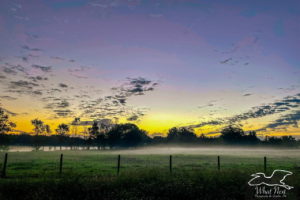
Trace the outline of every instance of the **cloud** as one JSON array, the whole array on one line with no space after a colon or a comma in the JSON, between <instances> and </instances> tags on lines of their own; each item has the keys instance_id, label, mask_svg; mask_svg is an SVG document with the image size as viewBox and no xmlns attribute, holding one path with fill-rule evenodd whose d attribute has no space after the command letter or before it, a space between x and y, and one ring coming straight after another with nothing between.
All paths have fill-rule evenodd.
<instances>
[{"instance_id":1,"label":"cloud","mask_svg":"<svg viewBox=\"0 0 300 200\"><path fill-rule=\"evenodd\" d=\"M138 120L139 116L135 115L133 115L128 118L126 119L129 121L134 121Z\"/></svg>"},{"instance_id":2,"label":"cloud","mask_svg":"<svg viewBox=\"0 0 300 200\"><path fill-rule=\"evenodd\" d=\"M66 60L64 58L56 56L52 56L51 58L55 60L62 60L60 61Z\"/></svg>"},{"instance_id":3,"label":"cloud","mask_svg":"<svg viewBox=\"0 0 300 200\"><path fill-rule=\"evenodd\" d=\"M85 79L89 77L85 76L84 72L90 69L90 67L86 67L82 66L78 68L72 68L68 69L69 74L77 78L85 78Z\"/></svg>"},{"instance_id":4,"label":"cloud","mask_svg":"<svg viewBox=\"0 0 300 200\"><path fill-rule=\"evenodd\" d=\"M13 116L17 116L18 114L14 112L13 112L1 107L2 110L4 111L8 114Z\"/></svg>"},{"instance_id":5,"label":"cloud","mask_svg":"<svg viewBox=\"0 0 300 200\"><path fill-rule=\"evenodd\" d=\"M82 100L78 109L82 111L81 117L100 118L121 116L125 117L130 121L135 121L139 119L139 118L143 116L145 111L126 105L127 99L133 96L138 95L145 95L145 93L149 91L153 91L158 84L157 83L142 77L136 78L129 78L122 84L118 87L110 88L113 94L92 100Z\"/></svg>"},{"instance_id":6,"label":"cloud","mask_svg":"<svg viewBox=\"0 0 300 200\"><path fill-rule=\"evenodd\" d=\"M226 59L222 61L220 61L221 64L225 64L232 60L232 58L227 58L229 59Z\"/></svg>"},{"instance_id":7,"label":"cloud","mask_svg":"<svg viewBox=\"0 0 300 200\"><path fill-rule=\"evenodd\" d=\"M274 114L281 113L297 108L300 106L300 93L298 93L297 95L284 97L283 99L275 101L275 102L264 105L253 107L248 111L244 113L227 118L214 120L193 125L188 126L188 127L193 128L199 128L208 125L219 125L228 124L239 123L239 122L251 119L263 117ZM294 117L290 115L287 115L284 119L284 120L278 119L279 121L273 123L278 124L283 124L285 120L290 119L288 121L294 123L293 118ZM298 115L293 116L297 117Z\"/></svg>"},{"instance_id":8,"label":"cloud","mask_svg":"<svg viewBox=\"0 0 300 200\"><path fill-rule=\"evenodd\" d=\"M59 87L63 88L67 88L69 86L63 83L59 83Z\"/></svg>"},{"instance_id":9,"label":"cloud","mask_svg":"<svg viewBox=\"0 0 300 200\"><path fill-rule=\"evenodd\" d=\"M234 123L241 121L246 120L253 118L258 118L277 113L279 113L287 111L293 108L296 108L300 106L300 93L293 96L288 96L282 99L270 104L254 107L249 111L239 115L237 115L228 119L229 122Z\"/></svg>"},{"instance_id":10,"label":"cloud","mask_svg":"<svg viewBox=\"0 0 300 200\"><path fill-rule=\"evenodd\" d=\"M43 94L42 91L38 90L34 91L33 90L32 94L37 95L42 95Z\"/></svg>"},{"instance_id":11,"label":"cloud","mask_svg":"<svg viewBox=\"0 0 300 200\"><path fill-rule=\"evenodd\" d=\"M221 120L211 120L211 121L199 123L200 124L191 125L185 127L192 128L198 128L209 125L222 125L224 122Z\"/></svg>"},{"instance_id":12,"label":"cloud","mask_svg":"<svg viewBox=\"0 0 300 200\"><path fill-rule=\"evenodd\" d=\"M58 117L68 117L74 113L72 111L68 109L62 110L63 109L59 109L57 110L53 110Z\"/></svg>"},{"instance_id":13,"label":"cloud","mask_svg":"<svg viewBox=\"0 0 300 200\"><path fill-rule=\"evenodd\" d=\"M32 51L42 51L42 49L36 48L32 48L26 45L22 45L21 48L25 50Z\"/></svg>"},{"instance_id":14,"label":"cloud","mask_svg":"<svg viewBox=\"0 0 300 200\"><path fill-rule=\"evenodd\" d=\"M51 72L52 71L52 67L50 66L45 66L33 64L32 67L40 70L44 72Z\"/></svg>"},{"instance_id":15,"label":"cloud","mask_svg":"<svg viewBox=\"0 0 300 200\"><path fill-rule=\"evenodd\" d=\"M37 76L32 76L27 78L35 82L47 80L49 79L47 77Z\"/></svg>"},{"instance_id":16,"label":"cloud","mask_svg":"<svg viewBox=\"0 0 300 200\"><path fill-rule=\"evenodd\" d=\"M22 80L18 80L20 81L11 81L10 84L10 88L14 88L12 89L19 88L24 88L31 89L36 86L40 86L39 85L35 83Z\"/></svg>"},{"instance_id":17,"label":"cloud","mask_svg":"<svg viewBox=\"0 0 300 200\"><path fill-rule=\"evenodd\" d=\"M2 71L7 74L11 75L15 75L18 73L16 71L10 68L6 67L4 67Z\"/></svg>"},{"instance_id":18,"label":"cloud","mask_svg":"<svg viewBox=\"0 0 300 200\"><path fill-rule=\"evenodd\" d=\"M55 109L66 108L70 106L70 103L65 99L60 100L62 99L54 99L53 98L54 102L47 104L45 108L48 109Z\"/></svg>"},{"instance_id":19,"label":"cloud","mask_svg":"<svg viewBox=\"0 0 300 200\"><path fill-rule=\"evenodd\" d=\"M137 77L139 78L130 78L126 79L128 80L124 85L119 88L121 96L122 95L128 97L134 95L143 95L148 91L153 91L158 84L157 82L154 82L145 78L141 77ZM117 88L113 88L114 90L118 90Z\"/></svg>"},{"instance_id":20,"label":"cloud","mask_svg":"<svg viewBox=\"0 0 300 200\"><path fill-rule=\"evenodd\" d=\"M281 117L269 124L265 127L259 130L265 130L270 128L271 129L276 129L277 127L293 125L294 127L298 128L298 122L300 119L300 110L299 110L292 112L292 113L281 116Z\"/></svg>"},{"instance_id":21,"label":"cloud","mask_svg":"<svg viewBox=\"0 0 300 200\"><path fill-rule=\"evenodd\" d=\"M251 96L253 94L248 93L246 94L242 95L246 97L247 96Z\"/></svg>"},{"instance_id":22,"label":"cloud","mask_svg":"<svg viewBox=\"0 0 300 200\"><path fill-rule=\"evenodd\" d=\"M1 99L9 100L10 101L18 99L17 98L6 95L4 96L0 96Z\"/></svg>"},{"instance_id":23,"label":"cloud","mask_svg":"<svg viewBox=\"0 0 300 200\"><path fill-rule=\"evenodd\" d=\"M28 75L26 68L18 64L19 65L14 65L9 63L5 63L6 66L3 68L3 72L7 73L5 74L15 75L19 72L23 73L24 74Z\"/></svg>"}]
</instances>

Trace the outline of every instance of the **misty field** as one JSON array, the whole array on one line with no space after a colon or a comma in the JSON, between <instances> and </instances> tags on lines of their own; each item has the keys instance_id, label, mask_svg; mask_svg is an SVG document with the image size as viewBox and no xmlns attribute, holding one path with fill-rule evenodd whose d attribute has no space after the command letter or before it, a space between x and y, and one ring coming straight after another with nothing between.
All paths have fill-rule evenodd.
<instances>
[{"instance_id":1,"label":"misty field","mask_svg":"<svg viewBox=\"0 0 300 200\"><path fill-rule=\"evenodd\" d=\"M20 152L8 152L7 175L12 178L27 177L39 177L58 174L60 163L60 155L63 154L63 161L62 174L74 174L88 176L111 174L117 174L117 161L118 155L121 155L120 166L120 173L125 173L133 171L142 171L152 169L158 169L167 173L169 170L170 161L169 155L172 155L172 172L193 171L199 171L208 170L217 171L217 156L220 156L220 166L221 170L228 170L237 169L241 171L255 172L264 170L264 156L267 156L267 171L272 171L275 169L283 169L295 171L300 171L300 149L267 149L255 148L251 149L243 148L187 148L172 147L168 148L149 148L126 150L88 150L42 151ZM0 157L2 160L0 166L2 170L4 156L4 152L0 152Z\"/></svg>"},{"instance_id":2,"label":"misty field","mask_svg":"<svg viewBox=\"0 0 300 200\"><path fill-rule=\"evenodd\" d=\"M81 150L14 152L8 152L7 172L7 178L0 179L0 199L18 199L15 193L22 194L22 199L71 199L181 199L185 198L196 199L250 199L254 190L247 185L252 173L264 172L264 156L267 156L267 173L271 173L275 169L291 170L294 174L289 179L289 183L295 187L287 199L298 199L300 182L300 149L224 148L219 147L213 148L187 148L171 147L169 148L149 148L125 150ZM120 167L120 174L117 176L117 156L121 154ZM63 161L62 174L59 174L60 154L63 154ZM0 152L1 168L3 164L4 152ZM220 172L217 167L217 156L220 156ZM172 174L170 170L170 155L172 155Z\"/></svg>"}]
</instances>

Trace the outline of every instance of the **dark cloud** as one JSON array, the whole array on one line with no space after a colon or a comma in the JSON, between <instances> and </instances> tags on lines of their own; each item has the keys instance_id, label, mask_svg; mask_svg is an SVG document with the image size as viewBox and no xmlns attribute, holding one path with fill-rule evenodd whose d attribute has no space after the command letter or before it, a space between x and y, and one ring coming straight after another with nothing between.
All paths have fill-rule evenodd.
<instances>
[{"instance_id":1,"label":"dark cloud","mask_svg":"<svg viewBox=\"0 0 300 200\"><path fill-rule=\"evenodd\" d=\"M30 51L42 51L42 49L36 48L32 48L26 45L24 45L20 47L22 48L22 49Z\"/></svg>"},{"instance_id":2,"label":"dark cloud","mask_svg":"<svg viewBox=\"0 0 300 200\"><path fill-rule=\"evenodd\" d=\"M6 95L4 96L0 96L0 99L3 99L11 101L12 100L16 100L17 98Z\"/></svg>"},{"instance_id":3,"label":"dark cloud","mask_svg":"<svg viewBox=\"0 0 300 200\"><path fill-rule=\"evenodd\" d=\"M38 90L37 91L33 91L32 94L37 95L42 95L43 94L42 91Z\"/></svg>"},{"instance_id":4,"label":"dark cloud","mask_svg":"<svg viewBox=\"0 0 300 200\"><path fill-rule=\"evenodd\" d=\"M126 117L130 121L135 121L142 117L146 111L126 105L128 98L137 95L143 95L147 92L153 90L159 84L145 78L140 77L138 78L127 78L126 82L118 87L110 88L114 94L105 96L101 98L93 99L87 99L91 96L86 97L79 95L74 96L77 98L84 98L80 102L78 108L81 112L80 117L95 118L93 119L102 118L112 118L118 116ZM80 68L76 70L81 70Z\"/></svg>"},{"instance_id":5,"label":"dark cloud","mask_svg":"<svg viewBox=\"0 0 300 200\"><path fill-rule=\"evenodd\" d=\"M227 59L226 59L222 61L220 61L221 64L225 64L231 61L232 59L233 58L229 58Z\"/></svg>"},{"instance_id":6,"label":"dark cloud","mask_svg":"<svg viewBox=\"0 0 300 200\"><path fill-rule=\"evenodd\" d=\"M55 88L51 88L47 90L48 95L49 94L57 92L62 92L62 90Z\"/></svg>"},{"instance_id":7,"label":"dark cloud","mask_svg":"<svg viewBox=\"0 0 300 200\"><path fill-rule=\"evenodd\" d=\"M137 77L139 78L129 78L127 79L128 81L120 87L115 87L111 89L114 91L120 92L119 93L118 95L126 97L129 97L133 95L143 95L148 91L153 91L158 84L157 82L154 82L145 78L141 77Z\"/></svg>"},{"instance_id":8,"label":"dark cloud","mask_svg":"<svg viewBox=\"0 0 300 200\"><path fill-rule=\"evenodd\" d=\"M32 76L27 78L35 82L47 80L49 79L47 77L37 76Z\"/></svg>"},{"instance_id":9,"label":"dark cloud","mask_svg":"<svg viewBox=\"0 0 300 200\"><path fill-rule=\"evenodd\" d=\"M276 102L265 105L254 107L249 111L239 115L237 115L231 118L229 118L229 120L231 123L235 123L241 121L253 118L258 118L277 113L280 113L292 109L290 108L295 108L300 106L300 94L297 94L293 96L288 96L284 98L281 100L276 101Z\"/></svg>"},{"instance_id":10,"label":"dark cloud","mask_svg":"<svg viewBox=\"0 0 300 200\"><path fill-rule=\"evenodd\" d=\"M23 60L21 61L28 62L28 57L24 56L20 58Z\"/></svg>"},{"instance_id":11,"label":"dark cloud","mask_svg":"<svg viewBox=\"0 0 300 200\"><path fill-rule=\"evenodd\" d=\"M253 94L248 93L246 94L242 95L246 97L247 96L251 96Z\"/></svg>"},{"instance_id":12,"label":"dark cloud","mask_svg":"<svg viewBox=\"0 0 300 200\"><path fill-rule=\"evenodd\" d=\"M199 123L199 124L192 125L186 126L189 128L198 128L209 125L220 125L224 123L222 120L211 120L211 121Z\"/></svg>"},{"instance_id":13,"label":"dark cloud","mask_svg":"<svg viewBox=\"0 0 300 200\"><path fill-rule=\"evenodd\" d=\"M1 107L0 107L3 111L10 115L14 116L19 115L17 113L13 112L2 107ZM1 106L1 103L0 105Z\"/></svg>"},{"instance_id":14,"label":"dark cloud","mask_svg":"<svg viewBox=\"0 0 300 200\"><path fill-rule=\"evenodd\" d=\"M22 80L18 80L20 81L11 81L10 84L10 88L14 88L12 89L19 88L23 88L32 89L34 87L39 86L39 85L35 83Z\"/></svg>"},{"instance_id":15,"label":"dark cloud","mask_svg":"<svg viewBox=\"0 0 300 200\"><path fill-rule=\"evenodd\" d=\"M29 33L26 33L27 36L31 39L38 39L40 37L38 35Z\"/></svg>"},{"instance_id":16,"label":"dark cloud","mask_svg":"<svg viewBox=\"0 0 300 200\"><path fill-rule=\"evenodd\" d=\"M74 113L70 110L68 109L62 110L64 109L59 109L57 110L53 110L55 114L59 117L68 117Z\"/></svg>"},{"instance_id":17,"label":"dark cloud","mask_svg":"<svg viewBox=\"0 0 300 200\"><path fill-rule=\"evenodd\" d=\"M193 128L197 128L208 125L216 125L229 124L238 123L249 119L258 118L274 114L285 112L296 108L300 106L300 93L293 96L288 96L284 98L273 103L268 104L254 107L250 110L247 112L237 115L228 118L215 120L201 123L189 126L189 127ZM284 123L281 121L277 122L280 123ZM290 117L290 115L287 116Z\"/></svg>"},{"instance_id":18,"label":"dark cloud","mask_svg":"<svg viewBox=\"0 0 300 200\"><path fill-rule=\"evenodd\" d=\"M51 66L47 66L37 65L35 64L31 66L34 68L39 69L44 72L51 72L52 71L52 67Z\"/></svg>"},{"instance_id":19,"label":"dark cloud","mask_svg":"<svg viewBox=\"0 0 300 200\"><path fill-rule=\"evenodd\" d=\"M64 58L56 56L54 56L50 58L53 58L51 59L58 60L62 60L60 61L66 60Z\"/></svg>"},{"instance_id":20,"label":"dark cloud","mask_svg":"<svg viewBox=\"0 0 300 200\"><path fill-rule=\"evenodd\" d=\"M9 63L5 63L6 66L4 67L3 71L8 74L15 75L18 73L16 72L20 72L27 75L28 74L26 68L21 65L14 65Z\"/></svg>"},{"instance_id":21,"label":"dark cloud","mask_svg":"<svg viewBox=\"0 0 300 200\"><path fill-rule=\"evenodd\" d=\"M16 71L8 67L4 67L2 71L7 74L14 75L18 74L17 73Z\"/></svg>"},{"instance_id":22,"label":"dark cloud","mask_svg":"<svg viewBox=\"0 0 300 200\"><path fill-rule=\"evenodd\" d=\"M2 75L0 75L0 79L6 79L6 76Z\"/></svg>"},{"instance_id":23,"label":"dark cloud","mask_svg":"<svg viewBox=\"0 0 300 200\"><path fill-rule=\"evenodd\" d=\"M69 86L63 83L59 83L59 87L63 88L67 88Z\"/></svg>"},{"instance_id":24,"label":"dark cloud","mask_svg":"<svg viewBox=\"0 0 300 200\"><path fill-rule=\"evenodd\" d=\"M298 128L298 122L300 119L300 110L296 110L298 111L293 111L293 112L289 114L283 115L276 120L269 124L265 127L259 130L275 129L279 127L285 126L289 126L292 125L294 127Z\"/></svg>"},{"instance_id":25,"label":"dark cloud","mask_svg":"<svg viewBox=\"0 0 300 200\"><path fill-rule=\"evenodd\" d=\"M52 101L52 102L47 104L45 107L45 108L50 110L54 110L55 113L56 111L61 109L65 109L69 107L70 107L70 102L65 99L56 98L52 97L52 98L45 99L45 101Z\"/></svg>"}]
</instances>

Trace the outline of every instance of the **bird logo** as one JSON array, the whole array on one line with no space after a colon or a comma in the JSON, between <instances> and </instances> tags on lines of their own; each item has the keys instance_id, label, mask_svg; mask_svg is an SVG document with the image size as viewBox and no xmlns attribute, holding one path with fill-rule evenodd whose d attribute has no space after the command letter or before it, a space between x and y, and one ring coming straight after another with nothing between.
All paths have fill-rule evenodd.
<instances>
[{"instance_id":1,"label":"bird logo","mask_svg":"<svg viewBox=\"0 0 300 200\"><path fill-rule=\"evenodd\" d=\"M253 178L248 183L249 186L258 186L262 185L273 186L277 186L282 187L288 190L292 189L293 187L286 184L285 183L284 181L286 177L292 175L293 173L289 171L283 170L281 170L275 169L271 175L272 176L266 176L265 173L259 172L251 175Z\"/></svg>"}]
</instances>

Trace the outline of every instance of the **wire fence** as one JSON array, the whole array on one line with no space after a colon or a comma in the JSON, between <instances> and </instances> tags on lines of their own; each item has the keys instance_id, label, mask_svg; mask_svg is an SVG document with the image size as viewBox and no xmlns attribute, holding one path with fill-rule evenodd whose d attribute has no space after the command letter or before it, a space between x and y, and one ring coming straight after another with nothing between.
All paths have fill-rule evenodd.
<instances>
[{"instance_id":1,"label":"wire fence","mask_svg":"<svg viewBox=\"0 0 300 200\"><path fill-rule=\"evenodd\" d=\"M200 172L207 170L217 171L236 170L251 172L264 171L271 171L275 169L287 169L296 171L300 171L300 160L293 157L277 157L275 156L255 157L245 156L247 157L224 155L220 156L216 155L194 155L176 154L172 155L160 154L147 155L133 154L125 154L103 153L100 151L68 151L46 152L37 151L35 152L22 152L0 153L2 160L0 166L2 177L16 177L14 178L50 176L74 174L89 176L116 175L120 173L143 171L151 169L161 170L170 173L174 173L186 171Z\"/></svg>"}]
</instances>

